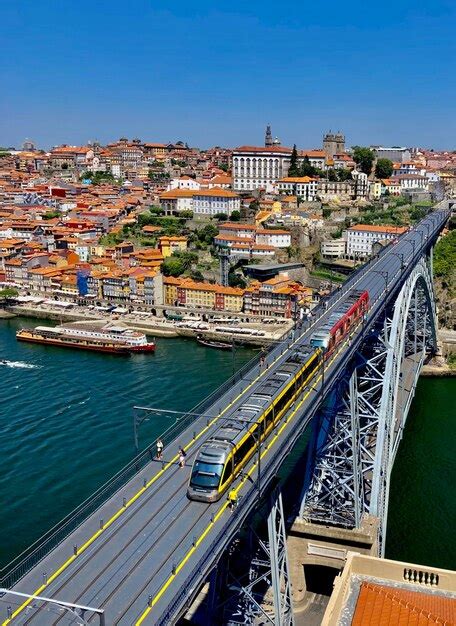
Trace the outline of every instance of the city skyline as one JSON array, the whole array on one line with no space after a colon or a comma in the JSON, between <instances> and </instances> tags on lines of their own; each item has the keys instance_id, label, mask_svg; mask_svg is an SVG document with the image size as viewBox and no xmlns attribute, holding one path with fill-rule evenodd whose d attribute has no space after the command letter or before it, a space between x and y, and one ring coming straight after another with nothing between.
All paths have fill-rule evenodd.
<instances>
[{"instance_id":1,"label":"city skyline","mask_svg":"<svg viewBox=\"0 0 456 626\"><path fill-rule=\"evenodd\" d=\"M171 9L165 2L156 2L153 7L143 0L127 7L118 2L91 4L84 1L59 13L53 0L18 5L8 0L1 7L0 33L8 55L1 72L4 90L0 105L0 144L20 146L26 136L45 148L62 143L75 145L97 140L104 144L123 135L161 142L182 140L202 148L217 145L234 147L245 144L261 145L267 122L287 147L296 144L308 148L320 145L322 134L330 129L344 131L348 145L369 144L420 146L438 149L451 149L456 126L449 104L456 93L455 77L447 68L456 51L453 35L455 8L445 0L433 3L418 2L411 8L403 2L384 5L382 15L357 1L348 10L331 1L323 15L317 7L307 7L300 14L289 0L279 6L252 1L248 7L216 8L204 1L194 8L177 1Z\"/></svg>"}]
</instances>

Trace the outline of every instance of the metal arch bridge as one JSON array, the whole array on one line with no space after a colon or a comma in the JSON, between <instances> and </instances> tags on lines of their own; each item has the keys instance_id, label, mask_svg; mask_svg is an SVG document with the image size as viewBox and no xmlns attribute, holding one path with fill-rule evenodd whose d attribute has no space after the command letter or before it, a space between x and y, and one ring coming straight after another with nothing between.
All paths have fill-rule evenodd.
<instances>
[{"instance_id":1,"label":"metal arch bridge","mask_svg":"<svg viewBox=\"0 0 456 626\"><path fill-rule=\"evenodd\" d=\"M16 560L1 579L0 623L28 625L106 623L110 625L173 624L182 615L258 503L258 488L265 492L272 486L279 467L311 419L315 416L314 458L307 474L300 513L304 518L347 527L356 527L365 511L380 517L379 546L383 551L390 473L421 363L436 346L436 319L431 277L432 249L451 212L442 208L430 214L363 267L320 307L316 318L292 332L266 355L266 367L256 364L233 379L210 399L175 440L165 439L164 462L154 461L151 447L116 477L116 481L81 507ZM241 405L263 380L286 360L292 350L308 341L311 333L354 288L369 291L371 306L366 320L338 349L304 390L235 483L240 503L232 514L225 499L209 505L188 500L185 494L191 466L201 442L212 433L226 412ZM274 615L267 617L272 624L292 624L281 500L276 498L269 513L271 578L274 595ZM187 449L186 467L178 467L178 443ZM330 403L336 391L342 402ZM413 371L412 381L407 381L408 371ZM261 486L257 481L261 464Z\"/></svg>"}]
</instances>

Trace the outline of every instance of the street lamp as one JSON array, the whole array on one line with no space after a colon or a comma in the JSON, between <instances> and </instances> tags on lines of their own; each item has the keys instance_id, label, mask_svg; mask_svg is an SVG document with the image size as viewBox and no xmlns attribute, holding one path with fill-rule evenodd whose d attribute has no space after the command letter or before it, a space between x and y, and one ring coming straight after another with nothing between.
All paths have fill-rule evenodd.
<instances>
[{"instance_id":1,"label":"street lamp","mask_svg":"<svg viewBox=\"0 0 456 626\"><path fill-rule=\"evenodd\" d=\"M391 254L400 258L401 262L401 270L403 270L405 266L404 261L404 254L402 253L391 252Z\"/></svg>"},{"instance_id":2,"label":"street lamp","mask_svg":"<svg viewBox=\"0 0 456 626\"><path fill-rule=\"evenodd\" d=\"M388 271L376 270L371 270L375 273L377 273L383 277L385 281L385 292L388 293L388 283L389 273Z\"/></svg>"}]
</instances>

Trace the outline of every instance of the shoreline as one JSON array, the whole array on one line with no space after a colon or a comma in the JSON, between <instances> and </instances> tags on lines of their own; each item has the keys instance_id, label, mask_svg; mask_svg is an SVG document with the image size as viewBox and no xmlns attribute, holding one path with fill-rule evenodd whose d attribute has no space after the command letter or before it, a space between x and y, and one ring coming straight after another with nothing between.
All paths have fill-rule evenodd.
<instances>
[{"instance_id":1,"label":"shoreline","mask_svg":"<svg viewBox=\"0 0 456 626\"><path fill-rule=\"evenodd\" d=\"M133 330L157 337L182 337L195 339L199 335L207 339L229 342L234 338L237 345L260 347L267 346L280 340L281 336L289 331L290 325L269 332L263 337L236 336L229 333L216 333L211 329L206 330L177 327L163 318L157 318L153 320L133 319L126 317L120 317L121 323ZM31 305L26 306L17 305L9 307L3 319L11 319L15 317L19 317L60 322L62 324L70 322L89 323L106 323L118 318L111 316L103 316L90 311L78 312L65 310L59 311L54 311L47 309L37 309Z\"/></svg>"}]
</instances>

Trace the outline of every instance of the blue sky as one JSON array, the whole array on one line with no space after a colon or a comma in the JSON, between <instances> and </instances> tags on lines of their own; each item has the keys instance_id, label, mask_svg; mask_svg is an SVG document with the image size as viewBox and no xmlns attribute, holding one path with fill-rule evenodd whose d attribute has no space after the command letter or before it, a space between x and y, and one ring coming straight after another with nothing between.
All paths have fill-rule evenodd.
<instances>
[{"instance_id":1,"label":"blue sky","mask_svg":"<svg viewBox=\"0 0 456 626\"><path fill-rule=\"evenodd\" d=\"M45 148L61 142L77 144L97 139L103 143L125 135L151 141L187 141L194 146L262 144L266 122L285 144L311 148L320 145L322 133L329 129L345 131L349 145L379 143L456 149L456 3L452 0L422 0L375 3L364 0L313 2L252 0L248 2L132 0L128 2L115 0L0 0L0 145L19 145L28 136Z\"/></svg>"}]
</instances>

